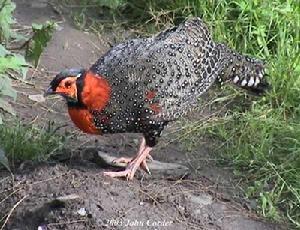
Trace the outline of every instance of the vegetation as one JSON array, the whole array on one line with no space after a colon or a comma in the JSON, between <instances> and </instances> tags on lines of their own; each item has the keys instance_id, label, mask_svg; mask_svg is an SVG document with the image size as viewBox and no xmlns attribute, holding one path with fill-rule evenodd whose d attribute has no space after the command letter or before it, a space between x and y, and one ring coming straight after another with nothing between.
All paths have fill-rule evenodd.
<instances>
[{"instance_id":1,"label":"vegetation","mask_svg":"<svg viewBox=\"0 0 300 230\"><path fill-rule=\"evenodd\" d=\"M0 125L0 145L3 149L12 166L15 164L17 165L21 162L27 160L31 160L38 161L47 160L51 155L55 153L62 148L63 144L65 140L65 136L63 136L56 134L56 130L52 124L49 124L47 129L41 129L38 127L31 124L30 125L26 125L16 122L15 126L7 125Z\"/></svg>"},{"instance_id":2,"label":"vegetation","mask_svg":"<svg viewBox=\"0 0 300 230\"><path fill-rule=\"evenodd\" d=\"M0 40L2 44L0 44L0 166L3 165L10 170L9 161L12 164L25 160L38 160L45 159L61 146L61 144L65 139L56 135L50 128L47 130L41 130L31 125L24 126L15 121L3 125L3 114L8 113L14 115L15 113L12 107L8 101L11 99L15 100L17 96L17 92L13 89L12 84L11 75L18 79L25 79L28 67L28 65L22 55L13 53L6 49L6 45L12 41L22 37L14 32L11 27L14 22L12 18L12 14L15 8L15 4L9 0L0 0ZM37 64L39 57L50 38L55 25L54 23L48 22L44 25L33 25L33 36L26 41L27 49L26 55L29 60L33 60Z\"/></svg>"},{"instance_id":3,"label":"vegetation","mask_svg":"<svg viewBox=\"0 0 300 230\"><path fill-rule=\"evenodd\" d=\"M42 53L44 48L46 47L52 36L52 34L56 26L57 25L53 22L48 21L44 24L39 24L33 23L32 26L32 30L33 34L31 38L28 40L26 50L26 59L34 62L35 68L38 64L39 58Z\"/></svg>"},{"instance_id":4,"label":"vegetation","mask_svg":"<svg viewBox=\"0 0 300 230\"><path fill-rule=\"evenodd\" d=\"M94 0L95 1L85 1L84 7L85 11L91 4L95 9L95 4L109 10L109 15L103 15L130 28L138 28L140 32L153 33L171 24L177 24L187 17L194 16L200 16L209 26L214 36L215 40L228 43L231 47L239 51L265 60L273 89L263 98L254 98L253 102L245 112L241 110L240 104L224 115L214 118L212 122L197 122L187 126L183 132L188 131L189 135L184 135L186 141L195 140L195 136L206 134L218 139L223 144L219 149L227 163L236 168L235 172L243 178L249 188L244 192L247 197L257 199L259 206L259 212L264 216L274 220L281 220L284 216L296 227L300 228L300 70L300 5L298 0L281 1L277 0L271 2L254 0L250 1L241 0L231 1L223 0L219 1L181 0L170 1L166 0L118 0L114 1ZM224 103L235 98L243 99L243 92L229 89L222 100ZM107 19L94 19L94 23L98 21L103 24Z\"/></svg>"},{"instance_id":5,"label":"vegetation","mask_svg":"<svg viewBox=\"0 0 300 230\"><path fill-rule=\"evenodd\" d=\"M9 71L16 71L20 73L25 77L27 69L27 65L23 57L17 54L13 54L7 50L1 43L0 46L0 111L3 110L9 113L14 114L12 107L7 102L4 98L10 97L16 100L16 91L12 88L10 79L8 76ZM15 37L15 33L10 30L10 27L13 22L12 17L12 13L15 8L15 4L9 0L4 1L0 1L0 5L1 9L0 14L0 41L3 43L7 43L11 38ZM3 123L2 118L0 112L0 125Z\"/></svg>"}]
</instances>

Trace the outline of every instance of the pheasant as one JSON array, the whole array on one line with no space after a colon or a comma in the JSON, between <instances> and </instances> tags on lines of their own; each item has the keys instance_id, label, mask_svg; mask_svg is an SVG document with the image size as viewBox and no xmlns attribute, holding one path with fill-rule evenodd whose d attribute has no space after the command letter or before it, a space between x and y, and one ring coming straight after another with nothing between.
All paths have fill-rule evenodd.
<instances>
[{"instance_id":1,"label":"pheasant","mask_svg":"<svg viewBox=\"0 0 300 230\"><path fill-rule=\"evenodd\" d=\"M264 65L262 61L246 56L240 55L225 45L214 42L204 22L199 18L193 18L187 20L178 26L166 30L153 37L133 39L117 45L113 47L88 69L71 69L60 72L51 82L46 94L58 94L66 98L69 115L74 124L85 133L100 135L115 133L141 133L143 137L138 152L134 158L121 158L115 161L128 163L125 170L116 172L105 172L105 175L112 177L124 177L130 180L134 178L135 173L139 167L149 173L147 158L151 158L150 153L162 131L167 124L183 116L197 104L197 98L207 91L216 81L228 82L259 95L264 93L269 86L264 73Z\"/></svg>"}]
</instances>

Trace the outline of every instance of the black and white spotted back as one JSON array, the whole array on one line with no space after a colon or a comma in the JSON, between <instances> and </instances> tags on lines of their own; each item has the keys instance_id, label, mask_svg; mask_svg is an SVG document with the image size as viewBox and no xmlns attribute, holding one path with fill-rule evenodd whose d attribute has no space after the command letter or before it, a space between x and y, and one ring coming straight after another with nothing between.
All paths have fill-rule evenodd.
<instances>
[{"instance_id":1,"label":"black and white spotted back","mask_svg":"<svg viewBox=\"0 0 300 230\"><path fill-rule=\"evenodd\" d=\"M142 105L141 108L150 108L152 103L159 105L159 113L155 114L149 114L154 120L173 120L185 114L192 106L200 95L207 91L207 90L215 80L217 76L218 64L220 53L211 38L207 28L203 22L198 18L187 21L179 26L165 31L151 38L139 39L134 39L118 45L114 47L91 67L93 71L104 76L112 85L112 98L111 105L118 104L122 111L126 108L132 108ZM154 95L147 98L147 92Z\"/></svg>"},{"instance_id":2,"label":"black and white spotted back","mask_svg":"<svg viewBox=\"0 0 300 230\"><path fill-rule=\"evenodd\" d=\"M256 88L260 82L255 78L252 84L254 73L260 78L262 68L253 66L259 66L253 61L235 53L225 46L214 42L205 24L198 17L187 21L177 26L162 32L155 36L149 38L135 39L122 43L113 47L90 68L90 70L106 78L112 87L110 101L104 112L109 118L109 124L98 120L96 124L105 132L143 132L147 130L161 130L164 124L185 114L196 105L197 98L207 91L215 81L217 77L225 81L229 80L235 84L248 88ZM247 84L242 80L247 78Z\"/></svg>"}]
</instances>

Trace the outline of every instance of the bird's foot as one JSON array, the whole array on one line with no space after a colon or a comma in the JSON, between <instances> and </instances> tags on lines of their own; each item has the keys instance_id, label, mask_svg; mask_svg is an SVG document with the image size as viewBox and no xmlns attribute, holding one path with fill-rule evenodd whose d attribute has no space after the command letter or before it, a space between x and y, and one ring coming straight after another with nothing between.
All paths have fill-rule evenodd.
<instances>
[{"instance_id":1,"label":"bird's foot","mask_svg":"<svg viewBox=\"0 0 300 230\"><path fill-rule=\"evenodd\" d=\"M118 158L112 161L112 163L117 164L126 164L126 165L130 163L133 159L132 157L122 157Z\"/></svg>"},{"instance_id":2,"label":"bird's foot","mask_svg":"<svg viewBox=\"0 0 300 230\"><path fill-rule=\"evenodd\" d=\"M129 158L120 158L115 160L114 162L117 163L127 163L127 166L124 171L116 172L104 172L104 175L112 177L124 177L128 180L132 180L138 168L140 168L142 169L149 174L151 174L147 164L146 159L148 158L152 159L152 158L149 154L152 148L148 147L145 147L144 150L140 151L138 155L134 158L133 159Z\"/></svg>"},{"instance_id":3,"label":"bird's foot","mask_svg":"<svg viewBox=\"0 0 300 230\"><path fill-rule=\"evenodd\" d=\"M125 164L127 165L135 159L135 157L122 157L118 158L112 161L114 162L111 163L118 164ZM146 158L151 162L153 161L153 158L149 153Z\"/></svg>"},{"instance_id":4,"label":"bird's foot","mask_svg":"<svg viewBox=\"0 0 300 230\"><path fill-rule=\"evenodd\" d=\"M126 168L126 170L118 172L111 172L113 171L109 172L104 172L104 175L107 176L114 178L117 177L124 177L128 180L129 179L130 171L131 170L127 170Z\"/></svg>"},{"instance_id":5,"label":"bird's foot","mask_svg":"<svg viewBox=\"0 0 300 230\"><path fill-rule=\"evenodd\" d=\"M104 172L104 175L107 176L115 178L116 177L124 177L128 180L132 180L138 168L140 168L142 169L149 174L151 174L146 162L146 160L144 160L139 164L137 160L136 161L135 159L128 163L128 164L125 170L117 172Z\"/></svg>"}]
</instances>

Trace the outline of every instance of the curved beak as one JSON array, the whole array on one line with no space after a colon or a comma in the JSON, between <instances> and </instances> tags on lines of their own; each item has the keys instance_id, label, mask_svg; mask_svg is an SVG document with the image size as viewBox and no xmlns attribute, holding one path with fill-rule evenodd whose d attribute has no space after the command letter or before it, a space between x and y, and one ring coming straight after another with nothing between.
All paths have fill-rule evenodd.
<instances>
[{"instance_id":1,"label":"curved beak","mask_svg":"<svg viewBox=\"0 0 300 230\"><path fill-rule=\"evenodd\" d=\"M44 93L44 97L46 97L46 96L55 94L55 90L54 92L53 89L52 90L51 85Z\"/></svg>"}]
</instances>

